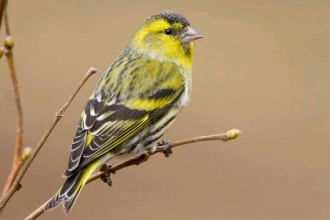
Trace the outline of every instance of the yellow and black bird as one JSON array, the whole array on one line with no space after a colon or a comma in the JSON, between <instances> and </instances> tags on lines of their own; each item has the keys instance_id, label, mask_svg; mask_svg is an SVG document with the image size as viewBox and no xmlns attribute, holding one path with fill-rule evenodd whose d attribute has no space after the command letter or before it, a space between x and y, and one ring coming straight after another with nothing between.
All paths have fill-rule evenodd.
<instances>
[{"instance_id":1,"label":"yellow and black bird","mask_svg":"<svg viewBox=\"0 0 330 220\"><path fill-rule=\"evenodd\" d=\"M172 124L180 111L189 101L192 85L192 58L194 50L192 41L202 38L201 34L192 28L188 20L180 14L166 11L152 15L142 24L133 36L123 53L115 60L105 72L87 103L79 121L76 133L73 139L67 168L64 174L66 181L56 194L48 202L45 210L52 209L63 203L64 212L69 213L87 180L96 169L107 161L120 155L137 153L156 143L156 142ZM165 150L170 145L164 145ZM103 178L108 182L110 179Z\"/></svg>"}]
</instances>

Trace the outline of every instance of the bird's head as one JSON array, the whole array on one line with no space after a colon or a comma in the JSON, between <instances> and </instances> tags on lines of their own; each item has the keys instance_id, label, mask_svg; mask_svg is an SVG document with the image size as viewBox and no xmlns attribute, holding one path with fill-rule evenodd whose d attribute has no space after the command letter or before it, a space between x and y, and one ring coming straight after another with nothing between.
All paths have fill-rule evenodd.
<instances>
[{"instance_id":1,"label":"bird's head","mask_svg":"<svg viewBox=\"0 0 330 220\"><path fill-rule=\"evenodd\" d=\"M203 37L201 34L192 28L188 20L182 15L172 12L164 12L153 15L143 23L131 39L129 46L140 52L149 56L154 59L165 60L169 60L181 62L191 62L193 51L193 45L192 41Z\"/></svg>"}]
</instances>

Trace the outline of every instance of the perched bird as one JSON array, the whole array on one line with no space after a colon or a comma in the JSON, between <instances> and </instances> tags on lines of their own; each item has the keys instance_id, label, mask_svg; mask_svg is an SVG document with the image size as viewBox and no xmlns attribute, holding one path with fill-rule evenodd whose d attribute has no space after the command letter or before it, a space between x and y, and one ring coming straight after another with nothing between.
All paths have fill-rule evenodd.
<instances>
[{"instance_id":1,"label":"perched bird","mask_svg":"<svg viewBox=\"0 0 330 220\"><path fill-rule=\"evenodd\" d=\"M81 115L75 135L73 139L68 165L64 175L66 181L56 194L48 201L45 211L63 204L64 212L69 213L87 180L96 169L107 161L120 155L137 153L156 143L156 142L172 124L180 111L188 103L192 85L192 57L194 50L192 41L202 38L201 34L192 28L188 20L180 14L166 11L152 15L143 23L132 37L123 53L115 60L105 72L87 103L85 108ZM168 150L169 144L165 144L164 149ZM110 180L105 177L104 182Z\"/></svg>"}]
</instances>

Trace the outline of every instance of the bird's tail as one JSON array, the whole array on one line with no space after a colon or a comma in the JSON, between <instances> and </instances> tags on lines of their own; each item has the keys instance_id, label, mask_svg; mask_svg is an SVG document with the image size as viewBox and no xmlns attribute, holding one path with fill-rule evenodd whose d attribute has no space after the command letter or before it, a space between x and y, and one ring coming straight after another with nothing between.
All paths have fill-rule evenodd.
<instances>
[{"instance_id":1,"label":"bird's tail","mask_svg":"<svg viewBox=\"0 0 330 220\"><path fill-rule=\"evenodd\" d=\"M95 161L86 167L85 169L78 171L74 174L66 179L65 183L63 185L59 190L47 203L46 208L45 206L45 211L55 208L61 204L63 204L63 208L66 213L68 214L71 210L83 187L90 176L97 168L99 164L99 161Z\"/></svg>"}]
</instances>

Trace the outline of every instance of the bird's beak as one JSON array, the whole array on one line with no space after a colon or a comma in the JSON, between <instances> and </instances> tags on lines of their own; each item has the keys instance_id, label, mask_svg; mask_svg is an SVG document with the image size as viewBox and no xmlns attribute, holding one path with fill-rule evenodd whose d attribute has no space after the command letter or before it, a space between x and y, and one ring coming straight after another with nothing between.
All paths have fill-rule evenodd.
<instances>
[{"instance_id":1,"label":"bird's beak","mask_svg":"<svg viewBox=\"0 0 330 220\"><path fill-rule=\"evenodd\" d=\"M180 37L180 41L183 43L188 43L203 37L203 35L189 26L187 26L184 31Z\"/></svg>"}]
</instances>

